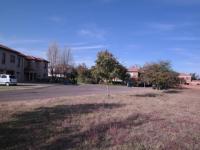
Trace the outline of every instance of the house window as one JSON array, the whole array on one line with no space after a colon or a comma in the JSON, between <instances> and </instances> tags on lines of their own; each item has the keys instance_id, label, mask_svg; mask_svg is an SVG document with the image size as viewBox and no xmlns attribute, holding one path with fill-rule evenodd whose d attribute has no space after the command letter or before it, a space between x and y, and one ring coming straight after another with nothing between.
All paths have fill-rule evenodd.
<instances>
[{"instance_id":1,"label":"house window","mask_svg":"<svg viewBox=\"0 0 200 150\"><path fill-rule=\"evenodd\" d=\"M47 67L47 63L44 64L44 69L48 68Z\"/></svg>"},{"instance_id":2,"label":"house window","mask_svg":"<svg viewBox=\"0 0 200 150\"><path fill-rule=\"evenodd\" d=\"M6 62L6 54L4 53L2 53L2 64L5 64Z\"/></svg>"},{"instance_id":3,"label":"house window","mask_svg":"<svg viewBox=\"0 0 200 150\"><path fill-rule=\"evenodd\" d=\"M39 62L36 62L36 67L39 68Z\"/></svg>"},{"instance_id":4,"label":"house window","mask_svg":"<svg viewBox=\"0 0 200 150\"><path fill-rule=\"evenodd\" d=\"M21 58L19 56L18 58L18 67L20 67L21 62Z\"/></svg>"},{"instance_id":5,"label":"house window","mask_svg":"<svg viewBox=\"0 0 200 150\"><path fill-rule=\"evenodd\" d=\"M30 68L31 66L31 62L30 61L27 63L27 67Z\"/></svg>"},{"instance_id":6,"label":"house window","mask_svg":"<svg viewBox=\"0 0 200 150\"><path fill-rule=\"evenodd\" d=\"M10 61L11 63L15 63L15 56L14 55L10 55Z\"/></svg>"}]
</instances>

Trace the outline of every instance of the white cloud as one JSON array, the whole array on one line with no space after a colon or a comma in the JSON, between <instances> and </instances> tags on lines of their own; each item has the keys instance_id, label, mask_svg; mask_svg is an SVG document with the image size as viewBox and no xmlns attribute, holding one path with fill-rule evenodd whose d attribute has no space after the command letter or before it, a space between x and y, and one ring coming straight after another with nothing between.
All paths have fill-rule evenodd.
<instances>
[{"instance_id":1,"label":"white cloud","mask_svg":"<svg viewBox=\"0 0 200 150\"><path fill-rule=\"evenodd\" d=\"M106 31L102 29L100 29L94 26L89 27L91 26L84 28L78 31L78 33L79 35L88 37L93 38L101 39L105 39Z\"/></svg>"},{"instance_id":2,"label":"white cloud","mask_svg":"<svg viewBox=\"0 0 200 150\"><path fill-rule=\"evenodd\" d=\"M10 47L26 55L31 55L36 57L45 58L46 58L46 56L47 48L40 48L26 47Z\"/></svg>"},{"instance_id":3,"label":"white cloud","mask_svg":"<svg viewBox=\"0 0 200 150\"><path fill-rule=\"evenodd\" d=\"M44 43L47 41L43 39L38 39L24 38L19 38L15 36L10 37L0 36L0 41L1 39L2 44L10 45L23 44L34 44L38 43L36 44L41 43L39 44Z\"/></svg>"},{"instance_id":4,"label":"white cloud","mask_svg":"<svg viewBox=\"0 0 200 150\"><path fill-rule=\"evenodd\" d=\"M79 46L71 47L72 50L88 50L97 49L101 49L106 48L106 45L85 45L83 46Z\"/></svg>"},{"instance_id":5,"label":"white cloud","mask_svg":"<svg viewBox=\"0 0 200 150\"><path fill-rule=\"evenodd\" d=\"M64 44L65 46L74 47L78 46L87 45L89 43L87 42L76 42L74 43L70 43Z\"/></svg>"}]
</instances>

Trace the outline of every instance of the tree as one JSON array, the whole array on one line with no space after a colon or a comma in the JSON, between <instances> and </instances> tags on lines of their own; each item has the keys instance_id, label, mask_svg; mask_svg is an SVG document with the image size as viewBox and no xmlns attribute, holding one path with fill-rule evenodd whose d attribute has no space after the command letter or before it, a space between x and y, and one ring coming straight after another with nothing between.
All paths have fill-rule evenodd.
<instances>
[{"instance_id":1,"label":"tree","mask_svg":"<svg viewBox=\"0 0 200 150\"><path fill-rule=\"evenodd\" d=\"M141 80L145 83L149 82L148 83L156 86L157 89L166 88L168 88L176 86L178 83L179 85L178 73L175 72L171 67L171 66L170 62L166 61L161 61L157 63L151 63L144 65L144 67L142 69Z\"/></svg>"},{"instance_id":2,"label":"tree","mask_svg":"<svg viewBox=\"0 0 200 150\"><path fill-rule=\"evenodd\" d=\"M194 80L199 80L199 75L198 75L195 73L191 73L190 76L191 74L191 79Z\"/></svg>"},{"instance_id":3,"label":"tree","mask_svg":"<svg viewBox=\"0 0 200 150\"><path fill-rule=\"evenodd\" d=\"M97 84L101 81L100 77L98 76L98 72L95 66L92 66L91 69L90 69L93 80L94 83Z\"/></svg>"},{"instance_id":4,"label":"tree","mask_svg":"<svg viewBox=\"0 0 200 150\"><path fill-rule=\"evenodd\" d=\"M66 47L60 52L59 61L59 74L61 74L65 77L71 72L74 64L73 63L73 57L71 51L71 49Z\"/></svg>"},{"instance_id":5,"label":"tree","mask_svg":"<svg viewBox=\"0 0 200 150\"><path fill-rule=\"evenodd\" d=\"M121 79L125 79L126 70L124 66L119 63L115 57L109 51L105 50L106 51L101 51L97 54L97 58L95 66L93 71L95 74L97 76L102 80L106 82L107 86L107 95L110 96L109 84L112 80L113 78L117 77Z\"/></svg>"},{"instance_id":6,"label":"tree","mask_svg":"<svg viewBox=\"0 0 200 150\"><path fill-rule=\"evenodd\" d=\"M82 83L92 83L93 78L92 77L91 70L87 68L87 67L84 63L82 64L81 64L76 68L78 76L78 81Z\"/></svg>"},{"instance_id":7,"label":"tree","mask_svg":"<svg viewBox=\"0 0 200 150\"><path fill-rule=\"evenodd\" d=\"M69 75L72 71L74 66L72 54L70 48L65 47L64 49L60 49L57 43L51 43L49 47L47 53L47 57L50 63L49 66L49 70L52 77L52 80L55 80L55 77L58 77L59 74L59 77L65 77L65 78L69 76Z\"/></svg>"},{"instance_id":8,"label":"tree","mask_svg":"<svg viewBox=\"0 0 200 150\"><path fill-rule=\"evenodd\" d=\"M49 67L50 73L52 77L52 79L54 78L55 74L56 67L58 63L59 59L59 54L60 50L58 45L56 44L58 43L54 43L50 44L50 45L47 52L47 56L49 63Z\"/></svg>"},{"instance_id":9,"label":"tree","mask_svg":"<svg viewBox=\"0 0 200 150\"><path fill-rule=\"evenodd\" d=\"M118 62L116 62L116 63L113 74L112 75L113 78L117 78L123 81L125 81L129 80L130 76L127 72L127 68L123 66L123 65Z\"/></svg>"}]
</instances>

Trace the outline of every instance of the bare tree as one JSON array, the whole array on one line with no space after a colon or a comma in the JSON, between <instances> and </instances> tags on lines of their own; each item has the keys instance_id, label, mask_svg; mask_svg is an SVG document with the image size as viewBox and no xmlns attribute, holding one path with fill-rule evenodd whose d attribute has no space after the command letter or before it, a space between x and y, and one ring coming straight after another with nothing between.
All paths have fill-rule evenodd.
<instances>
[{"instance_id":1,"label":"bare tree","mask_svg":"<svg viewBox=\"0 0 200 150\"><path fill-rule=\"evenodd\" d=\"M61 60L61 64L66 65L73 65L73 57L71 51L71 49L67 47L65 47L62 51L61 55L61 59L59 60Z\"/></svg>"},{"instance_id":2,"label":"bare tree","mask_svg":"<svg viewBox=\"0 0 200 150\"><path fill-rule=\"evenodd\" d=\"M55 76L55 73L56 67L59 61L59 54L60 50L58 45L56 42L51 44L50 45L47 52L47 56L49 63L49 67L50 73L52 77L52 80Z\"/></svg>"},{"instance_id":3,"label":"bare tree","mask_svg":"<svg viewBox=\"0 0 200 150\"><path fill-rule=\"evenodd\" d=\"M59 64L58 64L56 69L59 74L64 76L65 77L69 72L70 74L70 71L73 67L74 63L73 65L73 59L71 51L71 49L67 47L66 47L60 52L59 59Z\"/></svg>"}]
</instances>

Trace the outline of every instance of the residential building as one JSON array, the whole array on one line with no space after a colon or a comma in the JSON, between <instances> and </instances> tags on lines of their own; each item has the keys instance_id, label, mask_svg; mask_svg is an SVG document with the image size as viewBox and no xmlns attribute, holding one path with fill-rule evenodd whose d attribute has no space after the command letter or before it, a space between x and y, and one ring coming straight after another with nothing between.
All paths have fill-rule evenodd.
<instances>
[{"instance_id":1,"label":"residential building","mask_svg":"<svg viewBox=\"0 0 200 150\"><path fill-rule=\"evenodd\" d=\"M32 56L26 56L25 58L26 62L25 60L24 75L24 79L27 81L33 81L39 79L44 79L48 77L48 61L47 61L43 59Z\"/></svg>"},{"instance_id":2,"label":"residential building","mask_svg":"<svg viewBox=\"0 0 200 150\"><path fill-rule=\"evenodd\" d=\"M180 80L181 78L181 84L184 84L182 83L187 84L191 84L192 80L192 76L189 74L184 73L180 73L178 77L179 77Z\"/></svg>"},{"instance_id":3,"label":"residential building","mask_svg":"<svg viewBox=\"0 0 200 150\"><path fill-rule=\"evenodd\" d=\"M6 46L0 44L0 74L4 73L6 74L15 75L17 78L19 82L30 81L34 81L38 79L44 79L48 77L48 61L44 59L31 56L27 56L18 51L17 51Z\"/></svg>"},{"instance_id":4,"label":"residential building","mask_svg":"<svg viewBox=\"0 0 200 150\"><path fill-rule=\"evenodd\" d=\"M140 70L138 66L133 66L128 69L128 73L130 74L130 78L134 80L137 80L139 77L139 70Z\"/></svg>"}]
</instances>

